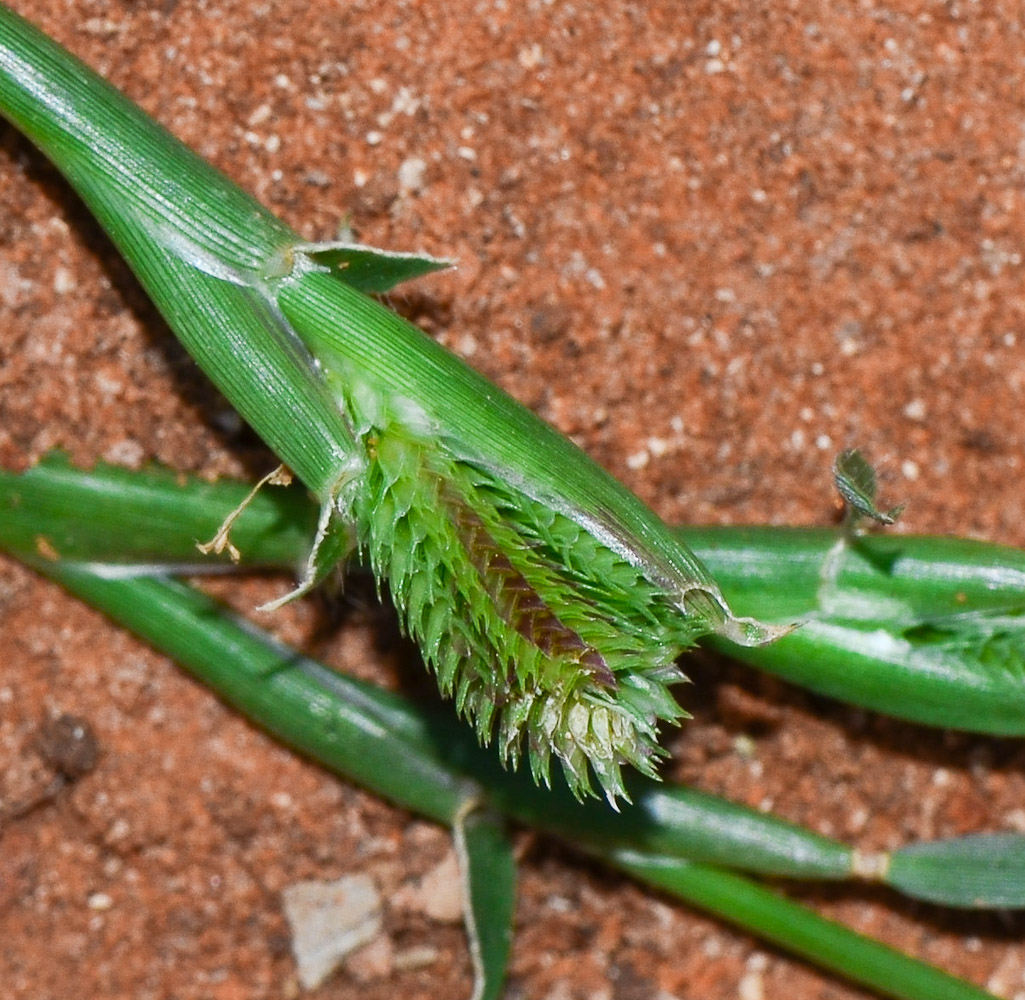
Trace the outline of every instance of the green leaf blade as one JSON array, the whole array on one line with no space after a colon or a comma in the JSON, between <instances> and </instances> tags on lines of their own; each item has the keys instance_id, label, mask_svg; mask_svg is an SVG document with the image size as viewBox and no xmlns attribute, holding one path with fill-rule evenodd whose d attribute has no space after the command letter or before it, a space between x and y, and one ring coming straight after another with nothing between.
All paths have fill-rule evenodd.
<instances>
[{"instance_id":1,"label":"green leaf blade","mask_svg":"<svg viewBox=\"0 0 1025 1000\"><path fill-rule=\"evenodd\" d=\"M829 920L745 878L715 868L621 850L606 855L613 864L649 884L697 906L782 947L894 1000L996 1000L992 994Z\"/></svg>"},{"instance_id":2,"label":"green leaf blade","mask_svg":"<svg viewBox=\"0 0 1025 1000\"><path fill-rule=\"evenodd\" d=\"M107 579L85 568L36 560L32 566L166 654L274 736L341 775L356 775L363 786L441 823L452 824L468 802L479 797L479 789L471 779L447 766L439 755L431 730L400 698L345 677L285 647L247 623L241 623L201 592L174 580L148 577L129 580Z\"/></svg>"},{"instance_id":3,"label":"green leaf blade","mask_svg":"<svg viewBox=\"0 0 1025 1000\"><path fill-rule=\"evenodd\" d=\"M156 467L137 472L101 464L89 470L75 469L63 455L52 454L20 475L0 471L0 540L5 548L26 557L40 557L72 563L91 563L143 572L154 565L185 567L194 571L222 566L228 559L201 556L195 544L214 535L226 513L240 504L249 491L245 484L229 481L208 482ZM300 563L315 529L316 509L301 489L261 491L232 532L248 565L294 567Z\"/></svg>"},{"instance_id":4,"label":"green leaf blade","mask_svg":"<svg viewBox=\"0 0 1025 1000\"><path fill-rule=\"evenodd\" d=\"M465 889L465 917L475 976L473 1000L500 1000L507 972L513 937L513 921L516 899L516 867L512 845L501 818L486 810L472 809L456 824L455 835Z\"/></svg>"},{"instance_id":5,"label":"green leaf blade","mask_svg":"<svg viewBox=\"0 0 1025 1000\"><path fill-rule=\"evenodd\" d=\"M969 646L953 642L949 646L921 644L887 628L863 622L813 621L779 642L778 648L740 651L714 639L708 643L761 669L819 693L913 722L947 728L1005 736L1025 735L1025 684L1019 671L996 666L973 653ZM1005 632L1005 639L1017 649L1017 657L1025 656L1025 622L1017 621ZM1013 667L1015 660L1013 655L1006 662Z\"/></svg>"},{"instance_id":6,"label":"green leaf blade","mask_svg":"<svg viewBox=\"0 0 1025 1000\"><path fill-rule=\"evenodd\" d=\"M89 203L100 190L120 209L125 222L111 219L111 232L120 244L139 221L162 225L233 269L259 272L270 253L297 240L293 231L221 173L170 134L100 76L6 6L0 5L0 101L4 114L50 158Z\"/></svg>"},{"instance_id":7,"label":"green leaf blade","mask_svg":"<svg viewBox=\"0 0 1025 1000\"><path fill-rule=\"evenodd\" d=\"M1008 833L1004 834L981 834L909 845L892 853L885 879L886 883L913 897L947 906L971 908L1025 908L1025 835Z\"/></svg>"}]
</instances>

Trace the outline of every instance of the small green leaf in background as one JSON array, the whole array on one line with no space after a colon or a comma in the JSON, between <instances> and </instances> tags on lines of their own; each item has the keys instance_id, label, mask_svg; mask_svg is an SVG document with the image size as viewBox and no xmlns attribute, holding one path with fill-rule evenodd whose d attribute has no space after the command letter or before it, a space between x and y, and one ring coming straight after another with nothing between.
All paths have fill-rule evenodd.
<instances>
[{"instance_id":1,"label":"small green leaf in background","mask_svg":"<svg viewBox=\"0 0 1025 1000\"><path fill-rule=\"evenodd\" d=\"M834 465L834 479L836 487L847 506L848 516L853 519L868 518L882 525L890 525L896 522L906 505L901 504L884 511L876 506L877 480L875 470L858 449L849 449L841 453L837 458Z\"/></svg>"}]
</instances>

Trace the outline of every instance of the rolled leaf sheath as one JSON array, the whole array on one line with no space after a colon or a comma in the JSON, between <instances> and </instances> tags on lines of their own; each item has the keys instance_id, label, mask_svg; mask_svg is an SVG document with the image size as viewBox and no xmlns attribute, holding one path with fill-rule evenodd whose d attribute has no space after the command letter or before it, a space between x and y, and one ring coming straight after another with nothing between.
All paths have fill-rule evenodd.
<instances>
[{"instance_id":1,"label":"rolled leaf sheath","mask_svg":"<svg viewBox=\"0 0 1025 1000\"><path fill-rule=\"evenodd\" d=\"M350 393L355 386L386 397L435 429L451 453L489 469L511 486L582 526L603 544L636 567L709 629L742 644L761 643L772 637L774 631L750 619L736 619L704 565L646 505L569 440L414 326L348 286L337 274L299 269L276 286L275 298L290 327L320 362L329 382Z\"/></svg>"},{"instance_id":2,"label":"rolled leaf sheath","mask_svg":"<svg viewBox=\"0 0 1025 1000\"><path fill-rule=\"evenodd\" d=\"M9 9L0 4L0 108L57 166L98 218L186 349L257 433L323 502L333 494L338 478L354 462L355 450L351 433L306 352L285 327L273 304L254 287L264 268L300 239L296 233L171 135L94 72Z\"/></svg>"},{"instance_id":3,"label":"rolled leaf sheath","mask_svg":"<svg viewBox=\"0 0 1025 1000\"><path fill-rule=\"evenodd\" d=\"M629 537L652 563L663 564L666 577L677 574L700 586L716 587L702 564L639 499L567 439L526 408L415 327L352 288L333 274L309 273L282 284L277 297L283 314L310 351L344 384L366 384L411 401L446 438L454 451L519 481L512 484L535 499L559 507L575 521L582 515L593 522L593 534L614 536L610 548L616 549L615 539Z\"/></svg>"}]
</instances>

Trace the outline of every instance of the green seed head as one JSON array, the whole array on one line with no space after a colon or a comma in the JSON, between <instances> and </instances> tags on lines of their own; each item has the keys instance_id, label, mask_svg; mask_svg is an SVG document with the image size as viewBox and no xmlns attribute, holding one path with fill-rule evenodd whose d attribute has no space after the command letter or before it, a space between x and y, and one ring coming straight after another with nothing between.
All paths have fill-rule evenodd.
<instances>
[{"instance_id":1,"label":"green seed head","mask_svg":"<svg viewBox=\"0 0 1025 1000\"><path fill-rule=\"evenodd\" d=\"M530 498L489 469L457 455L408 410L350 392L347 406L367 453L366 475L346 499L346 515L356 524L358 541L379 580L387 582L406 629L419 645L444 694L452 697L483 743L496 742L503 760L515 766L525 753L536 780L549 782L552 755L561 763L570 787L579 797L592 792L592 774L611 801L625 794L620 770L624 762L651 776L663 752L656 740L659 721L677 722L684 714L669 692L669 686L684 679L674 660L701 630L632 566L569 518Z\"/></svg>"}]
</instances>

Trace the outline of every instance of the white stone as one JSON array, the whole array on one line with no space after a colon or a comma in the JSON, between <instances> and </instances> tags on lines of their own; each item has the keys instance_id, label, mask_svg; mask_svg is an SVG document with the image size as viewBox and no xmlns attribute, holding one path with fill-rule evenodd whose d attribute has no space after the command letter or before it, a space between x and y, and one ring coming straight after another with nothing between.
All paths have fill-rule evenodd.
<instances>
[{"instance_id":1,"label":"white stone","mask_svg":"<svg viewBox=\"0 0 1025 1000\"><path fill-rule=\"evenodd\" d=\"M282 894L285 915L292 932L292 951L297 965L299 981L305 989L313 989L319 986L337 969L348 954L372 941L380 934L382 925L381 900L373 881L368 875L351 875L332 882L302 882L286 887Z\"/></svg>"},{"instance_id":2,"label":"white stone","mask_svg":"<svg viewBox=\"0 0 1025 1000\"><path fill-rule=\"evenodd\" d=\"M415 193L421 191L425 185L425 175L427 168L427 164L425 160L419 157L410 157L403 161L398 170L398 186L403 193Z\"/></svg>"}]
</instances>

